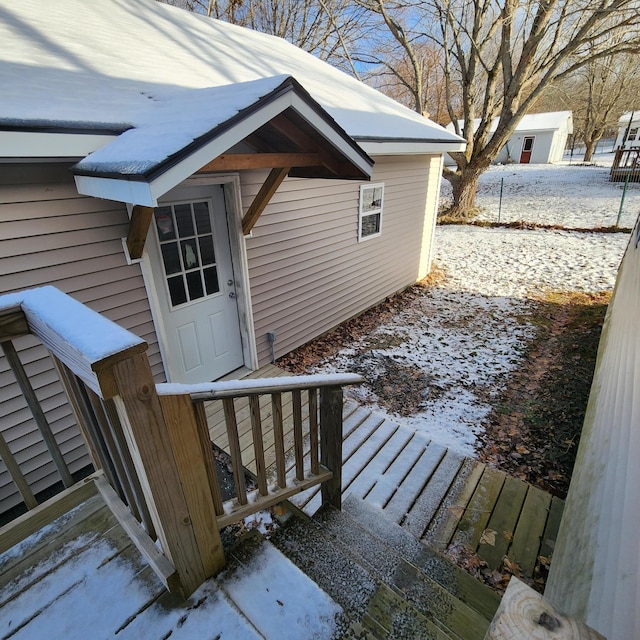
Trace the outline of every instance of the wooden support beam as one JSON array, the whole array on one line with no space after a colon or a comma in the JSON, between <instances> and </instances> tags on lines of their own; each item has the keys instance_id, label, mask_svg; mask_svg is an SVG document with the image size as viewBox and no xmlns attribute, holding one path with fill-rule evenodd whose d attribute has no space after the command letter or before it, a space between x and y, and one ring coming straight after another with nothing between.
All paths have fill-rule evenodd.
<instances>
[{"instance_id":1,"label":"wooden support beam","mask_svg":"<svg viewBox=\"0 0 640 640\"><path fill-rule=\"evenodd\" d=\"M20 307L16 306L11 308L0 310L0 342L10 340L30 333L28 323L25 315Z\"/></svg>"},{"instance_id":2,"label":"wooden support beam","mask_svg":"<svg viewBox=\"0 0 640 640\"><path fill-rule=\"evenodd\" d=\"M247 153L243 154L237 153L227 153L219 156L199 169L197 173L201 173L215 171L234 170L267 169L279 168L284 166L293 167L307 167L322 166L322 161L318 153Z\"/></svg>"},{"instance_id":3,"label":"wooden support beam","mask_svg":"<svg viewBox=\"0 0 640 640\"><path fill-rule=\"evenodd\" d=\"M567 616L554 607L548 600L512 575L505 594L486 634L484 640L510 640L517 638L571 640L606 640L603 636L579 620Z\"/></svg>"},{"instance_id":4,"label":"wooden support beam","mask_svg":"<svg viewBox=\"0 0 640 640\"><path fill-rule=\"evenodd\" d=\"M170 592L180 592L180 582L177 571L171 563L161 552L141 525L134 517L127 506L120 499L103 475L95 478L95 484L102 498L130 539L147 561L156 574Z\"/></svg>"},{"instance_id":5,"label":"wooden support beam","mask_svg":"<svg viewBox=\"0 0 640 640\"><path fill-rule=\"evenodd\" d=\"M321 491L323 506L330 505L339 510L341 509L342 492L341 482L342 476L342 427L343 391L341 387L327 387L320 390L320 445L321 455L320 460L321 464L332 472L332 478L322 484Z\"/></svg>"},{"instance_id":6,"label":"wooden support beam","mask_svg":"<svg viewBox=\"0 0 640 640\"><path fill-rule=\"evenodd\" d=\"M126 241L130 259L141 259L146 239L151 222L153 218L153 208L139 205L135 205L133 208Z\"/></svg>"},{"instance_id":7,"label":"wooden support beam","mask_svg":"<svg viewBox=\"0 0 640 640\"><path fill-rule=\"evenodd\" d=\"M73 485L74 481L68 468L38 399L12 342L8 341L1 343L2 349L31 412L63 483L66 489Z\"/></svg>"},{"instance_id":8,"label":"wooden support beam","mask_svg":"<svg viewBox=\"0 0 640 640\"><path fill-rule=\"evenodd\" d=\"M211 445L204 449L201 436L201 430L190 396L160 396L160 402L172 447L183 491L189 511L191 523L198 546L205 573L208 577L218 573L225 565L224 554L216 519L215 504L216 500L211 487L211 476L216 473Z\"/></svg>"},{"instance_id":9,"label":"wooden support beam","mask_svg":"<svg viewBox=\"0 0 640 640\"><path fill-rule=\"evenodd\" d=\"M278 168L272 169L258 193L245 214L242 221L242 230L244 235L248 235L269 202L286 176L291 167L286 168Z\"/></svg>"},{"instance_id":10,"label":"wooden support beam","mask_svg":"<svg viewBox=\"0 0 640 640\"><path fill-rule=\"evenodd\" d=\"M195 534L188 501L185 495L181 476L160 402L155 390L155 384L146 354L140 354L113 365L113 376L119 392L114 401L145 496L163 551L177 570L185 597L189 595L209 577L205 571L197 538Z\"/></svg>"},{"instance_id":11,"label":"wooden support beam","mask_svg":"<svg viewBox=\"0 0 640 640\"><path fill-rule=\"evenodd\" d=\"M30 510L38 506L38 502L34 496L32 491L11 451L2 434L0 432L0 458L9 472L14 483L18 489L26 506Z\"/></svg>"}]
</instances>

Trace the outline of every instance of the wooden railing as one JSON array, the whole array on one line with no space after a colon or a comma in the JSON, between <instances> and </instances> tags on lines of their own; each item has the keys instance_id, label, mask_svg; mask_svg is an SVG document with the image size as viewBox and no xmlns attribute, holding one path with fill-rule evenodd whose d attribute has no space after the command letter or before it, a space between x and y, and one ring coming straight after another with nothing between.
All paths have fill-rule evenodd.
<instances>
[{"instance_id":1,"label":"wooden railing","mask_svg":"<svg viewBox=\"0 0 640 640\"><path fill-rule=\"evenodd\" d=\"M621 181L636 182L640 181L640 148L632 148L628 149L616 149L614 158L610 172L610 181Z\"/></svg>"},{"instance_id":2,"label":"wooden railing","mask_svg":"<svg viewBox=\"0 0 640 640\"><path fill-rule=\"evenodd\" d=\"M193 414L200 439L204 442L204 456L212 456L208 441L208 427L204 404L219 400L223 406L228 447L233 473L235 498L223 504L216 474L212 474L210 479L218 527L224 527L320 483L323 502L341 508L342 426L343 385L361 384L362 377L352 374L337 374L329 376L305 376L222 382L194 386L170 384L156 386L164 410L189 421ZM251 445L243 457L238 426L239 407L235 401L247 398L251 427ZM285 429L283 417L283 396L292 403L292 429ZM255 489L248 493L245 480L249 463L255 470ZM189 409L186 397L192 403Z\"/></svg>"},{"instance_id":3,"label":"wooden railing","mask_svg":"<svg viewBox=\"0 0 640 640\"><path fill-rule=\"evenodd\" d=\"M341 506L342 385L361 382L361 378L349 374L215 383L193 387L155 384L147 358L145 342L52 287L0 296L0 342L32 411L66 487L73 481L11 341L25 334L35 335L49 350L98 473L94 475L95 487L168 589L187 595L226 564L218 529L320 482L324 502ZM209 435L204 403L222 400L236 488L236 498L223 505ZM257 490L247 492L244 483L246 462L240 449L235 402L248 398L252 437L251 459L255 463ZM33 493L4 440L0 436L0 453L28 507L38 511ZM282 397L290 393L293 406L293 434L283 428ZM268 427L260 411L260 400L269 397L271 409ZM267 464L264 439L274 450L274 465ZM287 458L289 439L292 443L292 459ZM38 526L45 524L39 511ZM303 403L308 408L303 418Z\"/></svg>"}]
</instances>

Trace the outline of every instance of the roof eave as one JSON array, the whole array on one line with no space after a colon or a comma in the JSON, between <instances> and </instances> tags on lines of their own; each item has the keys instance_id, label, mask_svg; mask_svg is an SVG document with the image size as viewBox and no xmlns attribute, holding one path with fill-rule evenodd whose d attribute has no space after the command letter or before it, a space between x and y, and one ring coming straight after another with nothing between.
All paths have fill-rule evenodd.
<instances>
[{"instance_id":1,"label":"roof eave","mask_svg":"<svg viewBox=\"0 0 640 640\"><path fill-rule=\"evenodd\" d=\"M287 109L292 109L304 119L334 148L348 161L355 170L354 174L365 180L371 178L373 161L367 154L309 95L293 78L289 78L278 89L213 130L194 144L169 158L146 175L121 175L87 171L77 167L73 169L78 192L88 195L147 206L157 206L158 199L170 190L195 173L203 166L241 141L251 133Z\"/></svg>"},{"instance_id":2,"label":"roof eave","mask_svg":"<svg viewBox=\"0 0 640 640\"><path fill-rule=\"evenodd\" d=\"M417 139L410 140L404 139L384 139L376 140L355 138L364 151L373 156L379 155L432 154L441 154L451 152L460 152L465 150L466 146L466 142L457 140L449 141L439 140Z\"/></svg>"}]
</instances>

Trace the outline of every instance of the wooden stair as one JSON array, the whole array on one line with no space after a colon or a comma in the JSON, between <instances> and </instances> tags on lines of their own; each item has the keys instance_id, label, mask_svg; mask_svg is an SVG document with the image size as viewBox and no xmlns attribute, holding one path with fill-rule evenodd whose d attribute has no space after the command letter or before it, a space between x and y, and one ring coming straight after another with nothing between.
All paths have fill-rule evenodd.
<instances>
[{"instance_id":1,"label":"wooden stair","mask_svg":"<svg viewBox=\"0 0 640 640\"><path fill-rule=\"evenodd\" d=\"M453 639L466 640L482 640L500 603L499 595L414 538L408 531L385 517L381 511L356 498L349 498L345 503L343 511L329 510L307 521L298 519L276 532L272 542L341 606L349 624L340 637Z\"/></svg>"}]
</instances>

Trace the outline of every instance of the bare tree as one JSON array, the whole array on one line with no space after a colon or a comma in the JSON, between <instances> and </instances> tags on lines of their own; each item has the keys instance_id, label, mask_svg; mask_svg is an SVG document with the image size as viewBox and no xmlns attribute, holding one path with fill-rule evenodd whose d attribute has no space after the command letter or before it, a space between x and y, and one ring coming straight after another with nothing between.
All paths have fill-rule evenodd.
<instances>
[{"instance_id":1,"label":"bare tree","mask_svg":"<svg viewBox=\"0 0 640 640\"><path fill-rule=\"evenodd\" d=\"M184 8L190 11L280 37L358 77L356 62L351 58L351 49L356 41L362 37L362 31L367 12L351 0L160 0L167 3Z\"/></svg>"},{"instance_id":2,"label":"bare tree","mask_svg":"<svg viewBox=\"0 0 640 640\"><path fill-rule=\"evenodd\" d=\"M591 62L626 53L636 53L640 47L640 2L636 0L357 0L379 16L395 40L406 52L410 59L415 58L417 43L424 41L432 43L442 50L450 119L455 129L467 142L467 151L451 154L457 165L455 170L445 168L444 176L452 183L453 203L447 213L453 217L466 217L473 211L478 179L494 160L528 110L550 84L571 75ZM407 24L407 16L412 18L411 28Z\"/></svg>"}]
</instances>

